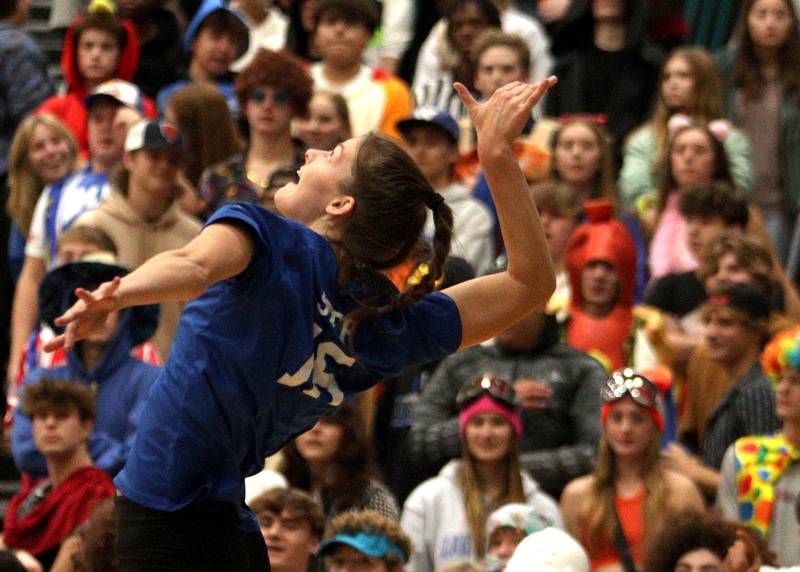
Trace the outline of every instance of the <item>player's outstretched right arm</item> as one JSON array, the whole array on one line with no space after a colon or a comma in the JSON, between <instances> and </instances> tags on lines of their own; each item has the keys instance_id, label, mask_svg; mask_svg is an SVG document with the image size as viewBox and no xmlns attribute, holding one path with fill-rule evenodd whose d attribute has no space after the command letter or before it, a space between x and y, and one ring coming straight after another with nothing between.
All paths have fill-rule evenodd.
<instances>
[{"instance_id":1,"label":"player's outstretched right arm","mask_svg":"<svg viewBox=\"0 0 800 572\"><path fill-rule=\"evenodd\" d=\"M48 343L44 349L49 352L63 346L67 351L78 341L102 325L110 312L133 306L171 301L184 301L197 297L214 283L235 276L245 270L251 261L253 253L253 242L249 234L235 225L221 223L208 226L185 247L156 255L127 276L104 283L92 292L81 289L76 290L78 301L62 316L57 319L57 324L65 327L65 332Z\"/></svg>"}]
</instances>

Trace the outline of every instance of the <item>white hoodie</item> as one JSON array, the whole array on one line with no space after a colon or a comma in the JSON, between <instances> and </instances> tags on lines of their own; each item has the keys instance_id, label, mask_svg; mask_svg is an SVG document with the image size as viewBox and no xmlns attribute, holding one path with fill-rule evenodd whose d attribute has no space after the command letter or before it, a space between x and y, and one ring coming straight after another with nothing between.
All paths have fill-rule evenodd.
<instances>
[{"instance_id":1,"label":"white hoodie","mask_svg":"<svg viewBox=\"0 0 800 572\"><path fill-rule=\"evenodd\" d=\"M439 476L424 481L413 491L405 502L401 518L401 526L410 538L414 546L414 551L406 567L406 572L432 572L461 561L475 559L463 497L463 491L458 482L458 475L462 461L452 460L440 470ZM523 472L522 476L523 490L528 503L555 526L562 528L563 522L557 503L548 495L541 491L533 479Z\"/></svg>"}]
</instances>

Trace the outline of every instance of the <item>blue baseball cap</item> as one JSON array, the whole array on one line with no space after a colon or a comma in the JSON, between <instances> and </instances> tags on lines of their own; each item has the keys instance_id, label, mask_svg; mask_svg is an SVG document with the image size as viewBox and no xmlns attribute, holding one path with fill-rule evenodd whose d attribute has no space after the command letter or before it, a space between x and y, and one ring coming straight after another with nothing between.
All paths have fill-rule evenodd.
<instances>
[{"instance_id":1,"label":"blue baseball cap","mask_svg":"<svg viewBox=\"0 0 800 572\"><path fill-rule=\"evenodd\" d=\"M408 556L396 545L389 541L387 537L379 532L367 532L362 531L355 533L341 532L321 544L317 552L317 557L322 557L333 549L337 545L344 544L349 546L368 556L378 558L382 558L388 555L392 554L399 558L404 563L408 561Z\"/></svg>"},{"instance_id":2,"label":"blue baseball cap","mask_svg":"<svg viewBox=\"0 0 800 572\"><path fill-rule=\"evenodd\" d=\"M410 117L397 122L396 127L401 134L405 136L414 127L420 125L432 125L437 127L444 131L451 139L455 143L459 142L460 130L457 121L446 111L442 109L430 106L422 106L415 109Z\"/></svg>"}]
</instances>

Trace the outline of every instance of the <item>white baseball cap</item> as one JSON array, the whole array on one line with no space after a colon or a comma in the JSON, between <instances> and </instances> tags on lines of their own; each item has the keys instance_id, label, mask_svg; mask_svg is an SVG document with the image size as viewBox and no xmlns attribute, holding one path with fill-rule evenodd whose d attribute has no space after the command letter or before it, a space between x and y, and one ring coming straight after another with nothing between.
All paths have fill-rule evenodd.
<instances>
[{"instance_id":1,"label":"white baseball cap","mask_svg":"<svg viewBox=\"0 0 800 572\"><path fill-rule=\"evenodd\" d=\"M506 572L590 572L590 563L585 551L580 544L567 533L557 528L550 527L525 537L516 548L506 567Z\"/></svg>"}]
</instances>

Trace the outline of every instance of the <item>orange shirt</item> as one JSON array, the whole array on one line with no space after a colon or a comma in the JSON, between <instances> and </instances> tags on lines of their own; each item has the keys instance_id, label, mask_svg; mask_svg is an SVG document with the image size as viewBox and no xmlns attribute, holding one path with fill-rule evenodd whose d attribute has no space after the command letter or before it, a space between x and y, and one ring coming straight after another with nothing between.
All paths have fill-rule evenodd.
<instances>
[{"instance_id":1,"label":"orange shirt","mask_svg":"<svg viewBox=\"0 0 800 572\"><path fill-rule=\"evenodd\" d=\"M624 533L629 545L632 558L637 565L642 561L642 550L644 538L644 503L647 492L644 488L632 498L622 498L618 496L615 499L615 506L621 522ZM614 545L613 540L609 540L607 544L597 547L591 547L591 543L585 542L590 559L591 569L595 569L622 562Z\"/></svg>"}]
</instances>

